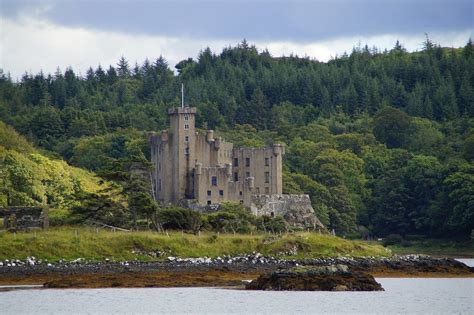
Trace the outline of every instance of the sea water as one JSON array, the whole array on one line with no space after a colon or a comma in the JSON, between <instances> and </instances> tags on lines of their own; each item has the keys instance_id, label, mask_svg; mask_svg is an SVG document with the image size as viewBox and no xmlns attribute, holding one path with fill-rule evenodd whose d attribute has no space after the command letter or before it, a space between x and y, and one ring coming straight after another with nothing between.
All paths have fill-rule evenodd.
<instances>
[{"instance_id":1,"label":"sea water","mask_svg":"<svg viewBox=\"0 0 474 315\"><path fill-rule=\"evenodd\" d=\"M0 293L0 314L474 314L474 278L377 278L384 288L384 292L320 292L252 291L218 288L163 288L79 289L51 289L17 290ZM469 265L474 265L474 259L462 260Z\"/></svg>"},{"instance_id":2,"label":"sea water","mask_svg":"<svg viewBox=\"0 0 474 315\"><path fill-rule=\"evenodd\" d=\"M474 279L470 278L380 278L376 280L386 289L382 292L325 292L251 291L217 288L150 288L128 289L54 289L20 290L0 293L0 314L185 314L347 314L474 314Z\"/></svg>"}]
</instances>

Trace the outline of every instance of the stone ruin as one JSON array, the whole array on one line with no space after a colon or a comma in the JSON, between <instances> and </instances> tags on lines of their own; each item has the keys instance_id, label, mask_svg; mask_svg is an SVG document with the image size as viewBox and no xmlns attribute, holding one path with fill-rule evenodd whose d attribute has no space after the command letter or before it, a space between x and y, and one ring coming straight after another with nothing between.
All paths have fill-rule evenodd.
<instances>
[{"instance_id":1,"label":"stone ruin","mask_svg":"<svg viewBox=\"0 0 474 315\"><path fill-rule=\"evenodd\" d=\"M27 231L35 229L45 229L49 227L49 221L48 212L46 208L36 207L8 207L6 208L0 208L0 217L3 218L3 225L6 230L11 231Z\"/></svg>"},{"instance_id":2,"label":"stone ruin","mask_svg":"<svg viewBox=\"0 0 474 315\"><path fill-rule=\"evenodd\" d=\"M252 197L251 210L254 215L260 216L264 215L272 217L281 216L290 224L296 227L308 229L307 228L318 230L316 229L325 230L324 226L316 216L310 200L309 195L300 195L282 194L280 195L253 195Z\"/></svg>"}]
</instances>

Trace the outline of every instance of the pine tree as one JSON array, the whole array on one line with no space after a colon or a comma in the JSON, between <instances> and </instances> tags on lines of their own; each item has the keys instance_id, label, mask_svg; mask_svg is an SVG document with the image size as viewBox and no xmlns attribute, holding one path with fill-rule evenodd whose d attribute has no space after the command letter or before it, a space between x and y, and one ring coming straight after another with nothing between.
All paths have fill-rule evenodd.
<instances>
[{"instance_id":1,"label":"pine tree","mask_svg":"<svg viewBox=\"0 0 474 315\"><path fill-rule=\"evenodd\" d=\"M131 74L128 62L123 55L119 60L117 64L117 73L119 77L124 78L129 77Z\"/></svg>"}]
</instances>

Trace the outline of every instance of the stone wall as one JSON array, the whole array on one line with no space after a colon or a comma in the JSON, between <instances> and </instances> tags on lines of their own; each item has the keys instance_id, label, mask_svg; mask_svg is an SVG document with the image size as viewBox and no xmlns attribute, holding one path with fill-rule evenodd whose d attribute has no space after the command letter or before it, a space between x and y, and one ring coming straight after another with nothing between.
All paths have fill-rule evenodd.
<instances>
[{"instance_id":1,"label":"stone wall","mask_svg":"<svg viewBox=\"0 0 474 315\"><path fill-rule=\"evenodd\" d=\"M4 228L8 230L15 231L22 231L34 229L44 229L49 227L49 222L48 213L47 209L45 209L38 207L11 207L7 208L0 208L0 217L3 217Z\"/></svg>"},{"instance_id":2,"label":"stone wall","mask_svg":"<svg viewBox=\"0 0 474 315\"><path fill-rule=\"evenodd\" d=\"M253 214L259 216L265 215L273 217L280 215L291 225L301 228L324 229L323 225L316 216L312 207L310 199L308 195L288 195L283 194L279 195L253 195L251 205L250 207Z\"/></svg>"}]
</instances>

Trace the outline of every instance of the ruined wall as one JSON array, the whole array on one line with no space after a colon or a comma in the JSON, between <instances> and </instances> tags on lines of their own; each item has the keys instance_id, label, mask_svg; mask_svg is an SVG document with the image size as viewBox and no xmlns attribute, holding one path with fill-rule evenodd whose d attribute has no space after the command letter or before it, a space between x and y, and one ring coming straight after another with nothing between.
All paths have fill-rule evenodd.
<instances>
[{"instance_id":1,"label":"ruined wall","mask_svg":"<svg viewBox=\"0 0 474 315\"><path fill-rule=\"evenodd\" d=\"M324 229L324 227L316 216L312 207L310 199L308 195L253 195L250 208L251 208L252 213L258 216L265 215L273 217L279 215L284 217L286 221L294 226L304 228Z\"/></svg>"},{"instance_id":2,"label":"ruined wall","mask_svg":"<svg viewBox=\"0 0 474 315\"><path fill-rule=\"evenodd\" d=\"M15 231L25 231L33 229L45 229L49 227L49 221L48 212L46 208L45 209L38 207L9 207L7 208L0 208L0 217L2 217L4 222L4 228L8 230Z\"/></svg>"}]
</instances>

